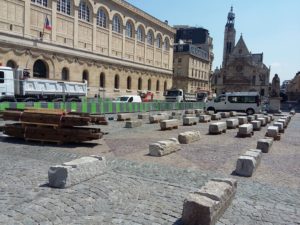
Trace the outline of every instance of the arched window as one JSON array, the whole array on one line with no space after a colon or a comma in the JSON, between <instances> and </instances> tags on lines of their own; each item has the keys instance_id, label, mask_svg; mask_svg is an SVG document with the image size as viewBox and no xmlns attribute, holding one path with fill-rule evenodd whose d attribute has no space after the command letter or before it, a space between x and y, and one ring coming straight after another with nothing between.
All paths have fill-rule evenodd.
<instances>
[{"instance_id":1,"label":"arched window","mask_svg":"<svg viewBox=\"0 0 300 225\"><path fill-rule=\"evenodd\" d=\"M121 21L119 17L120 16L115 15L113 18L112 30L115 32L120 33L121 33Z\"/></svg>"},{"instance_id":2,"label":"arched window","mask_svg":"<svg viewBox=\"0 0 300 225\"><path fill-rule=\"evenodd\" d=\"M68 15L71 15L71 1L69 0L57 0L57 11L60 12L64 13Z\"/></svg>"},{"instance_id":3,"label":"arched window","mask_svg":"<svg viewBox=\"0 0 300 225\"><path fill-rule=\"evenodd\" d=\"M142 26L138 27L137 32L137 40L141 42L144 42L144 32L142 27L140 27Z\"/></svg>"},{"instance_id":4,"label":"arched window","mask_svg":"<svg viewBox=\"0 0 300 225\"><path fill-rule=\"evenodd\" d=\"M31 2L41 5L47 7L48 5L48 0L31 0Z\"/></svg>"},{"instance_id":5,"label":"arched window","mask_svg":"<svg viewBox=\"0 0 300 225\"><path fill-rule=\"evenodd\" d=\"M83 81L86 80L88 84L89 82L89 74L87 70L84 70L82 75L82 79Z\"/></svg>"},{"instance_id":6,"label":"arched window","mask_svg":"<svg viewBox=\"0 0 300 225\"><path fill-rule=\"evenodd\" d=\"M115 75L114 83L114 87L115 89L119 89L119 75Z\"/></svg>"},{"instance_id":7,"label":"arched window","mask_svg":"<svg viewBox=\"0 0 300 225\"><path fill-rule=\"evenodd\" d=\"M11 60L10 60L8 62L7 60L6 66L8 67L12 67L10 68L16 69L17 67L17 65L15 61Z\"/></svg>"},{"instance_id":8,"label":"arched window","mask_svg":"<svg viewBox=\"0 0 300 225\"><path fill-rule=\"evenodd\" d=\"M164 84L164 91L168 90L167 89L167 81L165 81Z\"/></svg>"},{"instance_id":9,"label":"arched window","mask_svg":"<svg viewBox=\"0 0 300 225\"><path fill-rule=\"evenodd\" d=\"M132 23L128 21L126 24L126 36L132 38L133 36L133 28Z\"/></svg>"},{"instance_id":10,"label":"arched window","mask_svg":"<svg viewBox=\"0 0 300 225\"><path fill-rule=\"evenodd\" d=\"M148 90L151 91L151 85L152 87L151 83L151 79L148 79Z\"/></svg>"},{"instance_id":11,"label":"arched window","mask_svg":"<svg viewBox=\"0 0 300 225\"><path fill-rule=\"evenodd\" d=\"M69 71L65 66L62 70L61 77L62 80L67 81L69 80Z\"/></svg>"},{"instance_id":12,"label":"arched window","mask_svg":"<svg viewBox=\"0 0 300 225\"><path fill-rule=\"evenodd\" d=\"M105 88L105 75L106 74L102 73L100 75L100 88Z\"/></svg>"},{"instance_id":13,"label":"arched window","mask_svg":"<svg viewBox=\"0 0 300 225\"><path fill-rule=\"evenodd\" d=\"M147 35L147 42L149 45L153 45L153 34L150 30Z\"/></svg>"},{"instance_id":14,"label":"arched window","mask_svg":"<svg viewBox=\"0 0 300 225\"><path fill-rule=\"evenodd\" d=\"M157 80L156 85L156 91L160 91L160 82L161 81Z\"/></svg>"},{"instance_id":15,"label":"arched window","mask_svg":"<svg viewBox=\"0 0 300 225\"><path fill-rule=\"evenodd\" d=\"M161 36L158 35L156 41L156 46L157 48L161 48Z\"/></svg>"},{"instance_id":16,"label":"arched window","mask_svg":"<svg viewBox=\"0 0 300 225\"><path fill-rule=\"evenodd\" d=\"M127 89L130 90L131 90L131 80L132 80L130 76L128 76L127 79Z\"/></svg>"},{"instance_id":17,"label":"arched window","mask_svg":"<svg viewBox=\"0 0 300 225\"><path fill-rule=\"evenodd\" d=\"M165 51L169 50L169 40L166 38L165 38L163 46L163 48Z\"/></svg>"},{"instance_id":18,"label":"arched window","mask_svg":"<svg viewBox=\"0 0 300 225\"><path fill-rule=\"evenodd\" d=\"M107 17L105 11L103 9L99 9L97 15L97 25L101 27L106 28L107 26Z\"/></svg>"},{"instance_id":19,"label":"arched window","mask_svg":"<svg viewBox=\"0 0 300 225\"><path fill-rule=\"evenodd\" d=\"M35 61L33 68L33 77L46 78L48 78L48 66L45 61L40 60L36 60L38 61Z\"/></svg>"},{"instance_id":20,"label":"arched window","mask_svg":"<svg viewBox=\"0 0 300 225\"><path fill-rule=\"evenodd\" d=\"M138 90L142 90L142 78L139 78L138 81Z\"/></svg>"},{"instance_id":21,"label":"arched window","mask_svg":"<svg viewBox=\"0 0 300 225\"><path fill-rule=\"evenodd\" d=\"M83 1L80 1L79 7L79 11L78 13L79 19L84 20L88 22L90 22L90 10L87 3L86 2L82 0Z\"/></svg>"}]
</instances>

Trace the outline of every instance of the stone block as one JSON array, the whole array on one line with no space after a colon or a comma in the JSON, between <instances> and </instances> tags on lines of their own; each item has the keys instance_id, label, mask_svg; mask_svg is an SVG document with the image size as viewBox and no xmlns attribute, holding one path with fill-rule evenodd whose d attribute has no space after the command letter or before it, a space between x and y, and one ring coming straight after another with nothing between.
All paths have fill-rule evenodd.
<instances>
[{"instance_id":1,"label":"stone block","mask_svg":"<svg viewBox=\"0 0 300 225\"><path fill-rule=\"evenodd\" d=\"M237 116L237 112L235 111L230 111L229 114L230 112L230 117L236 117Z\"/></svg>"},{"instance_id":2,"label":"stone block","mask_svg":"<svg viewBox=\"0 0 300 225\"><path fill-rule=\"evenodd\" d=\"M266 124L266 119L262 117L259 117L257 120L261 122L261 126L266 126L267 122Z\"/></svg>"},{"instance_id":3,"label":"stone block","mask_svg":"<svg viewBox=\"0 0 300 225\"><path fill-rule=\"evenodd\" d=\"M270 116L267 115L262 117L266 119L266 123L270 123L271 121L271 120Z\"/></svg>"},{"instance_id":4,"label":"stone block","mask_svg":"<svg viewBox=\"0 0 300 225\"><path fill-rule=\"evenodd\" d=\"M174 111L170 114L173 116L181 116L182 114L183 113L176 111Z\"/></svg>"},{"instance_id":5,"label":"stone block","mask_svg":"<svg viewBox=\"0 0 300 225\"><path fill-rule=\"evenodd\" d=\"M60 188L64 188L72 186L80 183L87 180L104 173L106 166L106 161L104 157L96 156L88 156L84 157L68 162L64 163L61 165L51 166L48 171L48 178L50 187Z\"/></svg>"},{"instance_id":6,"label":"stone block","mask_svg":"<svg viewBox=\"0 0 300 225\"><path fill-rule=\"evenodd\" d=\"M131 120L132 119L132 115L130 114L123 113L121 114L117 114L117 121L122 121Z\"/></svg>"},{"instance_id":7,"label":"stone block","mask_svg":"<svg viewBox=\"0 0 300 225\"><path fill-rule=\"evenodd\" d=\"M237 187L237 182L233 179L212 179L197 191L191 193L185 198L183 206L182 219L183 224L192 225L214 225L223 214L231 203L235 195Z\"/></svg>"},{"instance_id":8,"label":"stone block","mask_svg":"<svg viewBox=\"0 0 300 225\"><path fill-rule=\"evenodd\" d=\"M277 126L279 130L280 133L284 133L284 124L279 122L275 122L274 121L273 126Z\"/></svg>"},{"instance_id":9,"label":"stone block","mask_svg":"<svg viewBox=\"0 0 300 225\"><path fill-rule=\"evenodd\" d=\"M209 115L200 115L199 118L199 122L210 122L211 120L211 116Z\"/></svg>"},{"instance_id":10,"label":"stone block","mask_svg":"<svg viewBox=\"0 0 300 225\"><path fill-rule=\"evenodd\" d=\"M218 113L214 113L216 114L211 115L211 120L221 120L221 115Z\"/></svg>"},{"instance_id":11,"label":"stone block","mask_svg":"<svg viewBox=\"0 0 300 225\"><path fill-rule=\"evenodd\" d=\"M285 119L287 122L288 125L291 119L291 116L289 115L287 116L280 117L280 119Z\"/></svg>"},{"instance_id":12,"label":"stone block","mask_svg":"<svg viewBox=\"0 0 300 225\"><path fill-rule=\"evenodd\" d=\"M221 134L222 132L224 133L226 132L227 126L225 122L218 122L214 123L211 123L209 126L209 134Z\"/></svg>"},{"instance_id":13,"label":"stone block","mask_svg":"<svg viewBox=\"0 0 300 225\"><path fill-rule=\"evenodd\" d=\"M253 134L253 125L251 124L242 124L244 125L240 125L239 128L238 132L238 136L243 137L247 137L245 136L251 137Z\"/></svg>"},{"instance_id":14,"label":"stone block","mask_svg":"<svg viewBox=\"0 0 300 225\"><path fill-rule=\"evenodd\" d=\"M168 119L174 119L181 120L181 115L171 115L171 117L170 115Z\"/></svg>"},{"instance_id":15,"label":"stone block","mask_svg":"<svg viewBox=\"0 0 300 225\"><path fill-rule=\"evenodd\" d=\"M178 129L179 124L179 120L175 119L170 119L172 120L164 120L160 121L160 124L161 130L165 130Z\"/></svg>"},{"instance_id":16,"label":"stone block","mask_svg":"<svg viewBox=\"0 0 300 225\"><path fill-rule=\"evenodd\" d=\"M222 112L220 113L222 118L229 118L230 117L230 113L228 112Z\"/></svg>"},{"instance_id":17,"label":"stone block","mask_svg":"<svg viewBox=\"0 0 300 225\"><path fill-rule=\"evenodd\" d=\"M159 141L155 143L150 144L149 147L149 155L158 157L173 153L174 152L178 151L182 148L181 147L177 139L175 138L170 138L170 139L163 141Z\"/></svg>"},{"instance_id":18,"label":"stone block","mask_svg":"<svg viewBox=\"0 0 300 225\"><path fill-rule=\"evenodd\" d=\"M265 138L263 139L259 139L257 142L257 144L256 149L260 149L263 153L268 153L271 148L273 143L273 139L269 138Z\"/></svg>"},{"instance_id":19,"label":"stone block","mask_svg":"<svg viewBox=\"0 0 300 225\"><path fill-rule=\"evenodd\" d=\"M212 115L216 113L213 111L206 111L207 116L208 115Z\"/></svg>"},{"instance_id":20,"label":"stone block","mask_svg":"<svg viewBox=\"0 0 300 225\"><path fill-rule=\"evenodd\" d=\"M195 113L194 109L187 109L186 111L185 109L185 114L195 114Z\"/></svg>"},{"instance_id":21,"label":"stone block","mask_svg":"<svg viewBox=\"0 0 300 225\"><path fill-rule=\"evenodd\" d=\"M285 119L278 119L277 122L279 122L283 123L285 129L287 126L287 120Z\"/></svg>"},{"instance_id":22,"label":"stone block","mask_svg":"<svg viewBox=\"0 0 300 225\"><path fill-rule=\"evenodd\" d=\"M196 115L199 115L204 113L204 110L202 109L195 109L194 111Z\"/></svg>"},{"instance_id":23,"label":"stone block","mask_svg":"<svg viewBox=\"0 0 300 225\"><path fill-rule=\"evenodd\" d=\"M196 117L196 114L192 113L193 114L185 114L184 113L183 118L188 117Z\"/></svg>"},{"instance_id":24,"label":"stone block","mask_svg":"<svg viewBox=\"0 0 300 225\"><path fill-rule=\"evenodd\" d=\"M125 126L125 128L134 128L142 126L142 121L136 120L134 121L126 121Z\"/></svg>"},{"instance_id":25,"label":"stone block","mask_svg":"<svg viewBox=\"0 0 300 225\"><path fill-rule=\"evenodd\" d=\"M251 115L247 116L247 119L249 123L254 120L255 120L255 116L254 115Z\"/></svg>"},{"instance_id":26,"label":"stone block","mask_svg":"<svg viewBox=\"0 0 300 225\"><path fill-rule=\"evenodd\" d=\"M201 136L200 131L186 131L188 132L180 133L178 136L179 143L183 144L187 144L200 140Z\"/></svg>"},{"instance_id":27,"label":"stone block","mask_svg":"<svg viewBox=\"0 0 300 225\"><path fill-rule=\"evenodd\" d=\"M246 156L250 156L254 158L255 158L256 161L259 166L259 162L260 163L262 156L262 151L259 149L251 149L247 151L242 155Z\"/></svg>"},{"instance_id":28,"label":"stone block","mask_svg":"<svg viewBox=\"0 0 300 225\"><path fill-rule=\"evenodd\" d=\"M254 121L251 121L252 126L253 124L253 129L254 131L258 131L261 130L261 121L256 120L252 120Z\"/></svg>"},{"instance_id":29,"label":"stone block","mask_svg":"<svg viewBox=\"0 0 300 225\"><path fill-rule=\"evenodd\" d=\"M239 118L238 116L239 125L247 124L248 120L246 116L240 116Z\"/></svg>"},{"instance_id":30,"label":"stone block","mask_svg":"<svg viewBox=\"0 0 300 225\"><path fill-rule=\"evenodd\" d=\"M272 122L273 120L274 122L274 116L273 115L269 115L269 116Z\"/></svg>"},{"instance_id":31,"label":"stone block","mask_svg":"<svg viewBox=\"0 0 300 225\"><path fill-rule=\"evenodd\" d=\"M169 119L169 116L166 114L160 115L156 114L158 115L151 115L149 118L149 122L152 123L157 123L161 121L161 120L165 120Z\"/></svg>"},{"instance_id":32,"label":"stone block","mask_svg":"<svg viewBox=\"0 0 300 225\"><path fill-rule=\"evenodd\" d=\"M149 114L148 113L144 113L142 114L138 114L138 119L149 119Z\"/></svg>"},{"instance_id":33,"label":"stone block","mask_svg":"<svg viewBox=\"0 0 300 225\"><path fill-rule=\"evenodd\" d=\"M257 166L257 162L254 157L245 155L243 155L238 158L236 165L235 173L238 175L247 177L251 177L255 170Z\"/></svg>"},{"instance_id":34,"label":"stone block","mask_svg":"<svg viewBox=\"0 0 300 225\"><path fill-rule=\"evenodd\" d=\"M261 118L260 114L253 114L254 118L254 120L257 120L260 116Z\"/></svg>"},{"instance_id":35,"label":"stone block","mask_svg":"<svg viewBox=\"0 0 300 225\"><path fill-rule=\"evenodd\" d=\"M196 125L199 119L196 117L184 117L183 120L183 125L186 126Z\"/></svg>"},{"instance_id":36,"label":"stone block","mask_svg":"<svg viewBox=\"0 0 300 225\"><path fill-rule=\"evenodd\" d=\"M267 135L267 137L271 137L275 139L275 140L278 139L279 133L279 128L276 126L269 126L267 129L266 137Z\"/></svg>"},{"instance_id":37,"label":"stone block","mask_svg":"<svg viewBox=\"0 0 300 225\"><path fill-rule=\"evenodd\" d=\"M238 127L239 125L238 119L227 119L226 121L227 129L234 129Z\"/></svg>"}]
</instances>

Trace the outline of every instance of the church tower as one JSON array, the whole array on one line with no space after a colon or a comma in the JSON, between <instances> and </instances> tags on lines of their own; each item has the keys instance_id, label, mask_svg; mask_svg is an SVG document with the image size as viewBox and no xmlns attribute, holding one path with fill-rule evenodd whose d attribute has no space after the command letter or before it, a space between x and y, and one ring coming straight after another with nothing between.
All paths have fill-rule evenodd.
<instances>
[{"instance_id":1,"label":"church tower","mask_svg":"<svg viewBox=\"0 0 300 225\"><path fill-rule=\"evenodd\" d=\"M235 45L235 41L236 31L234 27L235 15L233 12L233 7L231 7L231 9L229 13L228 12L227 22L225 26L224 39L223 59L223 68L226 66L229 56L232 52L233 49Z\"/></svg>"}]
</instances>

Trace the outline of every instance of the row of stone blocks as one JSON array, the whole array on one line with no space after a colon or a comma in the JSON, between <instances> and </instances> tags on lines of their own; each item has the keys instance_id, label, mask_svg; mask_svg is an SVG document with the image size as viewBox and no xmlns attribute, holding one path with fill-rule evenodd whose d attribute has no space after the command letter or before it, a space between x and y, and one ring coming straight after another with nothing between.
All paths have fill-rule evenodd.
<instances>
[{"instance_id":1,"label":"row of stone blocks","mask_svg":"<svg viewBox=\"0 0 300 225\"><path fill-rule=\"evenodd\" d=\"M236 193L237 187L237 181L234 179L211 179L202 187L200 189L190 193L188 195L185 199L183 205L182 220L183 224L192 225L212 225L216 224L218 220L229 206L231 203Z\"/></svg>"}]
</instances>

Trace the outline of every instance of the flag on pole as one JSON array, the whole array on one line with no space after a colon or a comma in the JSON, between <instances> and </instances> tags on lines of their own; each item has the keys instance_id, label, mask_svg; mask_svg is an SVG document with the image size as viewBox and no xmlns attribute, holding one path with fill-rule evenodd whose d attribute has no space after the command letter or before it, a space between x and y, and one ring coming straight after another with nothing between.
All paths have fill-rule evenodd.
<instances>
[{"instance_id":1,"label":"flag on pole","mask_svg":"<svg viewBox=\"0 0 300 225\"><path fill-rule=\"evenodd\" d=\"M49 20L47 16L45 17L44 28L48 30L52 30L51 22Z\"/></svg>"}]
</instances>

